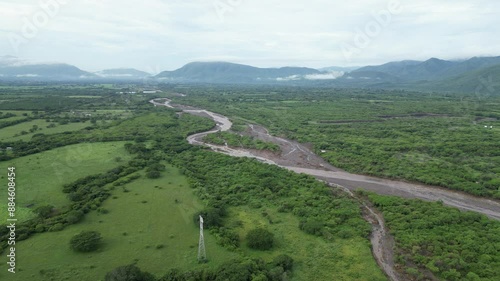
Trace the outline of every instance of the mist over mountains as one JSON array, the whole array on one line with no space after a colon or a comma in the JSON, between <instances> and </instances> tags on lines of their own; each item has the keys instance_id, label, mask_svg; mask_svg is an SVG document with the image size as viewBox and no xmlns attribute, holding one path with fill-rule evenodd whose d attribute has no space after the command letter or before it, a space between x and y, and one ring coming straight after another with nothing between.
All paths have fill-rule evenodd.
<instances>
[{"instance_id":1,"label":"mist over mountains","mask_svg":"<svg viewBox=\"0 0 500 281\"><path fill-rule=\"evenodd\" d=\"M470 92L486 83L490 90L498 91L495 86L500 85L497 81L500 77L500 57L475 57L467 60L453 61L432 58L425 61L408 60L391 62L380 65L357 67L341 67L335 66L318 69L303 67L262 68L241 64L226 62L193 62L173 71L164 71L156 75L131 68L109 69L96 72L89 72L72 65L61 63L33 63L11 56L2 56L0 60L0 82L19 81L29 81L94 82L104 81L119 82L132 82L136 83L146 79L166 83L212 83L235 84L277 84L312 85L338 87L382 88L393 88L445 91Z\"/></svg>"}]
</instances>

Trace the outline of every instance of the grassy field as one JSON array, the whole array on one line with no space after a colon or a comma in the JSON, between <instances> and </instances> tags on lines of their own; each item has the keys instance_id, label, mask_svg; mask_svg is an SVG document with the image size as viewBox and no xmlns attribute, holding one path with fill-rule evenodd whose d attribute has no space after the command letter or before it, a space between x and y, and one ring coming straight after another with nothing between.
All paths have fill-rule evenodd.
<instances>
[{"instance_id":1,"label":"grassy field","mask_svg":"<svg viewBox=\"0 0 500 281\"><path fill-rule=\"evenodd\" d=\"M17 192L16 203L18 204L17 213L19 220L23 220L32 216L30 208L25 207L34 204L32 208L45 204L49 204L59 207L68 203L67 194L62 192L62 186L83 177L90 175L99 173L120 165L114 158L121 157L123 162L130 158L124 147L124 142L110 142L108 143L77 144L15 159L10 161L0 163L0 178L2 185L6 185L7 181L7 167L16 167L16 178ZM6 204L0 204L0 211L3 217L6 213ZM0 195L0 202L6 202L7 193L3 192Z\"/></svg>"},{"instance_id":2,"label":"grassy field","mask_svg":"<svg viewBox=\"0 0 500 281\"><path fill-rule=\"evenodd\" d=\"M72 280L89 281L102 280L105 274L115 267L136 262L141 269L151 272L158 276L163 275L170 268L193 269L200 266L213 267L240 255L228 251L215 244L215 238L205 231L207 255L210 261L205 265L199 265L197 261L197 249L199 231L192 219L193 214L203 208L189 187L187 181L175 168L169 166L160 179L151 180L143 177L125 186L127 193L120 187L113 190L112 197L105 202L102 207L108 210L107 215L93 211L86 216L83 222L69 227L62 231L39 234L17 244L19 273L9 276L10 280ZM73 235L84 230L94 230L102 233L104 246L97 252L86 254L76 253L69 248L69 241ZM5 280L7 272L3 263L0 267L0 279Z\"/></svg>"},{"instance_id":3,"label":"grassy field","mask_svg":"<svg viewBox=\"0 0 500 281\"><path fill-rule=\"evenodd\" d=\"M4 142L9 141L15 141L20 140L27 141L32 138L33 134L42 133L47 135L50 134L60 133L70 131L76 131L82 129L86 127L91 126L90 122L80 123L71 123L64 125L57 125L53 128L47 128L47 126L52 123L40 119L39 119L28 122L26 122L4 128L0 130L1 134L0 141ZM29 133L29 131L35 124L39 129L33 133ZM29 134L21 135L22 130L27 132Z\"/></svg>"},{"instance_id":4,"label":"grassy field","mask_svg":"<svg viewBox=\"0 0 500 281\"><path fill-rule=\"evenodd\" d=\"M387 280L381 271L373 261L368 241L363 239L341 239L330 242L321 237L314 236L297 230L299 223L298 217L288 213L278 213L275 208L252 209L246 206L231 209L232 222L242 224L239 232L243 249L245 254L254 257L261 257L268 261L272 260L275 256L285 253L294 259L294 269L292 275L292 280L361 280L370 281ZM244 238L247 232L254 227L264 227L275 235L276 246L270 251L263 252L249 249ZM265 212L266 216L261 215Z\"/></svg>"}]
</instances>

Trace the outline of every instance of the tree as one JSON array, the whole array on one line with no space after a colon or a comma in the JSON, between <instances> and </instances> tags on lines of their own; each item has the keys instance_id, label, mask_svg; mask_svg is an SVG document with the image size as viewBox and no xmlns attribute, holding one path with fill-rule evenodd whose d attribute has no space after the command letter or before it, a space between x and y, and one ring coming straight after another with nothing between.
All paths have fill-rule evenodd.
<instances>
[{"instance_id":1,"label":"tree","mask_svg":"<svg viewBox=\"0 0 500 281\"><path fill-rule=\"evenodd\" d=\"M318 236L322 234L322 230L324 226L324 224L320 221L312 219L313 220L301 221L299 224L299 229L300 229L307 233Z\"/></svg>"},{"instance_id":2,"label":"tree","mask_svg":"<svg viewBox=\"0 0 500 281\"><path fill-rule=\"evenodd\" d=\"M267 230L262 228L255 228L257 229L250 230L247 235L248 246L253 249L263 250L267 250L272 248L274 244L274 234L273 234Z\"/></svg>"},{"instance_id":3,"label":"tree","mask_svg":"<svg viewBox=\"0 0 500 281\"><path fill-rule=\"evenodd\" d=\"M133 265L121 266L116 268L110 272L107 273L105 277L105 281L154 281L157 279L153 275L147 272L141 271L137 266Z\"/></svg>"},{"instance_id":4,"label":"tree","mask_svg":"<svg viewBox=\"0 0 500 281\"><path fill-rule=\"evenodd\" d=\"M208 229L209 228L214 228L221 227L223 224L223 218L226 214L226 210L223 208L220 208L210 207L206 209L197 213L196 212L193 218L195 225L199 225L199 216L202 216L204 221L204 227Z\"/></svg>"},{"instance_id":5,"label":"tree","mask_svg":"<svg viewBox=\"0 0 500 281\"><path fill-rule=\"evenodd\" d=\"M39 217L43 218L47 218L51 215L54 208L54 206L50 205L45 205L47 206L42 206L37 208L35 211L38 215Z\"/></svg>"},{"instance_id":6,"label":"tree","mask_svg":"<svg viewBox=\"0 0 500 281\"><path fill-rule=\"evenodd\" d=\"M73 250L80 252L89 252L94 251L98 249L101 243L102 238L100 233L95 231L82 231L82 232L74 236L73 237L70 241L70 245Z\"/></svg>"},{"instance_id":7,"label":"tree","mask_svg":"<svg viewBox=\"0 0 500 281\"><path fill-rule=\"evenodd\" d=\"M71 224L74 224L78 222L82 219L84 215L82 211L77 210L73 210L68 213L66 217L66 221Z\"/></svg>"},{"instance_id":8,"label":"tree","mask_svg":"<svg viewBox=\"0 0 500 281\"><path fill-rule=\"evenodd\" d=\"M282 267L285 271L289 271L292 269L294 260L289 256L285 254L281 254L273 259L273 263L274 265Z\"/></svg>"}]
</instances>

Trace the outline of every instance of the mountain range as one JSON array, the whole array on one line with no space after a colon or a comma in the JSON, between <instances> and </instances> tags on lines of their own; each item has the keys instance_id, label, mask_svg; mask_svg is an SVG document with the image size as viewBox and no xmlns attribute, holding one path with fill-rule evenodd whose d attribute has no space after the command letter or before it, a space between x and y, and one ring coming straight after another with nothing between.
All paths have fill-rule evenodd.
<instances>
[{"instance_id":1,"label":"mountain range","mask_svg":"<svg viewBox=\"0 0 500 281\"><path fill-rule=\"evenodd\" d=\"M317 69L300 67L262 68L227 62L192 62L174 71L164 71L155 76L145 72L131 68L111 69L94 72L84 71L75 66L62 63L32 63L10 56L2 56L0 60L0 82L5 81L88 81L140 82L145 79L171 83L214 83L237 84L277 84L312 85L331 87L348 87L402 89L414 89L432 91L471 92L483 87L491 92L498 92L497 81L500 76L500 57L475 57L467 60L453 61L432 58L425 61L407 60L394 62L378 65L359 67L332 67Z\"/></svg>"},{"instance_id":2,"label":"mountain range","mask_svg":"<svg viewBox=\"0 0 500 281\"><path fill-rule=\"evenodd\" d=\"M245 83L268 82L275 82L281 80L296 80L311 75L318 75L323 73L316 69L301 67L264 68L260 68L246 65L224 62L193 62L173 71L164 71L157 75L157 78L168 81L193 82L218 83Z\"/></svg>"},{"instance_id":3,"label":"mountain range","mask_svg":"<svg viewBox=\"0 0 500 281\"><path fill-rule=\"evenodd\" d=\"M450 61L434 58L424 61L414 61L410 60L397 62L392 62L377 66L368 66L357 69L352 72L353 74L360 73L369 73L373 76L381 75L381 73L392 76L394 80L408 81L437 80L448 78L491 66L500 64L500 57L475 57L468 60L460 61Z\"/></svg>"}]
</instances>

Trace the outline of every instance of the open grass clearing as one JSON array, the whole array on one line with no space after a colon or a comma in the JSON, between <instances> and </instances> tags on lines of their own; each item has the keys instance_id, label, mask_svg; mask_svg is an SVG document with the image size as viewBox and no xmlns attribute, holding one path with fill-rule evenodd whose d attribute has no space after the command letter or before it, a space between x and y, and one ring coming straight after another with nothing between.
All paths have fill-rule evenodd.
<instances>
[{"instance_id":1,"label":"open grass clearing","mask_svg":"<svg viewBox=\"0 0 500 281\"><path fill-rule=\"evenodd\" d=\"M67 198L67 194L62 192L63 185L70 183L80 178L91 175L101 173L120 165L114 158L121 157L122 161L126 161L131 157L124 148L124 142L109 142L107 143L87 143L67 146L40 153L19 158L4 162L0 162L0 180L4 186L7 184L7 167L16 167L16 200L17 208L16 212L18 220L22 221L29 218L34 214L30 211L37 207L49 204L59 208L71 202ZM6 213L7 204L0 204L0 212L4 220ZM3 191L0 195L0 202L7 202L7 193Z\"/></svg>"},{"instance_id":2,"label":"open grass clearing","mask_svg":"<svg viewBox=\"0 0 500 281\"><path fill-rule=\"evenodd\" d=\"M46 128L52 123L41 119L36 119L36 120L25 122L11 126L0 129L1 136L0 137L0 141L6 142L7 141L16 141L20 140L25 141L29 141L34 134L42 133L47 135L52 134L80 130L86 127L91 126L90 122L85 122L71 123L63 125L56 124L56 127L50 128ZM28 131L33 128L33 126L37 126L38 129L35 132L31 133ZM26 134L22 135L23 130Z\"/></svg>"},{"instance_id":3,"label":"open grass clearing","mask_svg":"<svg viewBox=\"0 0 500 281\"><path fill-rule=\"evenodd\" d=\"M9 275L10 280L74 280L87 281L103 280L105 274L116 267L136 262L139 267L158 276L165 274L169 268L179 268L183 270L191 270L201 266L214 268L222 263L240 255L228 251L216 244L215 239L207 230L205 234L206 248L209 264L198 265L197 257L199 230L193 222L192 216L203 207L189 187L186 178L182 176L176 168L168 166L161 178L153 180L143 177L124 186L128 192L124 192L120 186L112 190L112 196L101 206L110 212L102 215L96 211L91 211L81 223L68 227L62 231L39 234L18 243L19 272L14 275ZM83 254L72 251L68 245L72 236L84 230L94 230L101 233L103 238L103 246L98 252ZM3 280L8 276L3 263L0 267L0 279Z\"/></svg>"}]
</instances>

